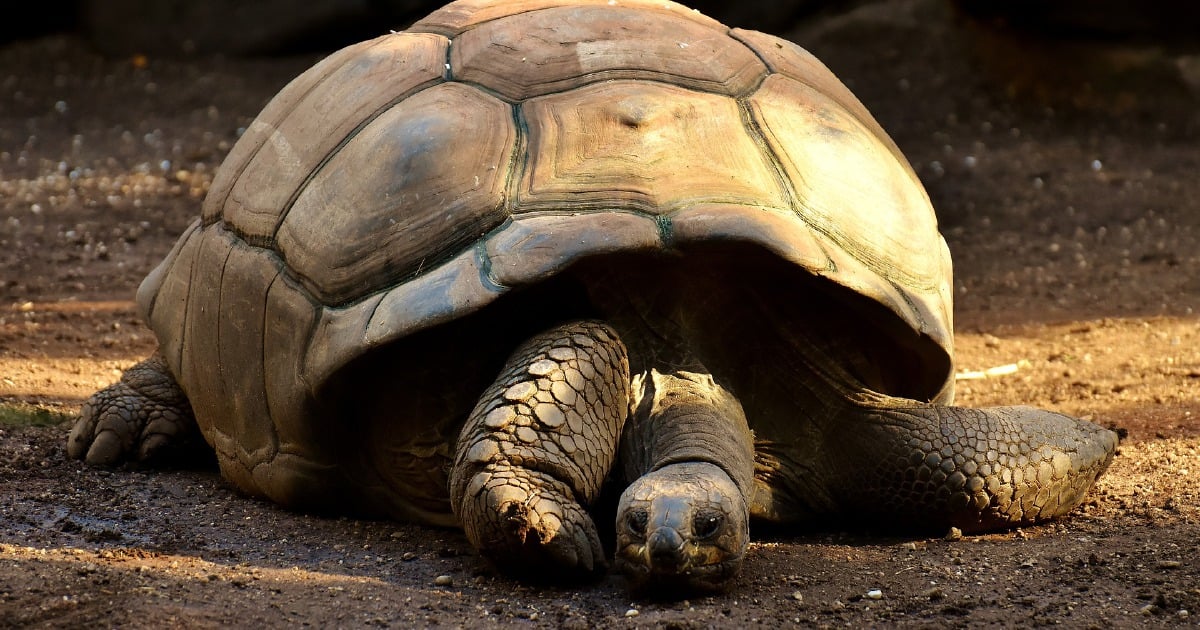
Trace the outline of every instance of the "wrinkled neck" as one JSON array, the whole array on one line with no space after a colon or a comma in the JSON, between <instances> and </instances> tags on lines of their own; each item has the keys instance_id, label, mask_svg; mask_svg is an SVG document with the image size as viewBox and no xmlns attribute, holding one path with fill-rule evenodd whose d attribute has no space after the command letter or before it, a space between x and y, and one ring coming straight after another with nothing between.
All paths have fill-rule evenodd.
<instances>
[{"instance_id":1,"label":"wrinkled neck","mask_svg":"<svg viewBox=\"0 0 1200 630\"><path fill-rule=\"evenodd\" d=\"M717 467L728 475L744 496L749 496L753 486L753 436L741 406L731 393L706 374L681 370L667 373L653 369L634 378L634 415L626 425L621 445L626 478L629 482L647 473L686 463L706 463Z\"/></svg>"}]
</instances>

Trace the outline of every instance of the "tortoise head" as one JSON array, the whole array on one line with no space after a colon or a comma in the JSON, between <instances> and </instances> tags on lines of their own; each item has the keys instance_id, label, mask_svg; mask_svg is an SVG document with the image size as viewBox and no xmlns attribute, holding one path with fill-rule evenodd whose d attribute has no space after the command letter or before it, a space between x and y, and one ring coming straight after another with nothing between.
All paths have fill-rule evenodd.
<instances>
[{"instance_id":1,"label":"tortoise head","mask_svg":"<svg viewBox=\"0 0 1200 630\"><path fill-rule=\"evenodd\" d=\"M703 462L686 462L668 465L644 475L633 482L624 492L619 503L616 523L617 535L616 564L636 589L653 582L656 591L722 591L738 572L749 540L748 508L741 492L731 478L718 466Z\"/></svg>"}]
</instances>

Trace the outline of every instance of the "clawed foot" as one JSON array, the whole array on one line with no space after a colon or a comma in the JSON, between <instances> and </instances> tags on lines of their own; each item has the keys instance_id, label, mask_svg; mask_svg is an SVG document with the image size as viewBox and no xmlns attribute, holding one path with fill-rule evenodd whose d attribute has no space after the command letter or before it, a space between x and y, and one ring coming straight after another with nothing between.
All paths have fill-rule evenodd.
<instances>
[{"instance_id":1,"label":"clawed foot","mask_svg":"<svg viewBox=\"0 0 1200 630\"><path fill-rule=\"evenodd\" d=\"M154 356L128 369L118 383L97 392L85 403L68 439L67 452L70 457L95 465L115 465L128 461L147 463L164 463L185 456L192 459L203 443L186 397L174 380L161 357Z\"/></svg>"},{"instance_id":2,"label":"clawed foot","mask_svg":"<svg viewBox=\"0 0 1200 630\"><path fill-rule=\"evenodd\" d=\"M546 474L501 464L489 467L475 475L468 485L461 508L464 527L481 552L499 566L514 573L583 577L607 568L604 550L592 519L582 506L570 498L571 490L567 485Z\"/></svg>"},{"instance_id":3,"label":"clawed foot","mask_svg":"<svg viewBox=\"0 0 1200 630\"><path fill-rule=\"evenodd\" d=\"M503 571L535 577L581 577L606 568L605 553L587 507L595 500L614 460L629 399L629 373L626 350L612 329L592 321L563 324L518 347L493 385L484 394L460 434L450 481L452 507L471 543Z\"/></svg>"}]
</instances>

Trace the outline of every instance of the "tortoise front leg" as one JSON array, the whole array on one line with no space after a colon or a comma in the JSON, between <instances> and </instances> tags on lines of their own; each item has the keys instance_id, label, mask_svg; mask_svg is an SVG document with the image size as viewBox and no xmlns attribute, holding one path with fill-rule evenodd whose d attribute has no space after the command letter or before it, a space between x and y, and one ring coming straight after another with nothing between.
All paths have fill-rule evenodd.
<instances>
[{"instance_id":1,"label":"tortoise front leg","mask_svg":"<svg viewBox=\"0 0 1200 630\"><path fill-rule=\"evenodd\" d=\"M125 371L120 381L93 394L85 403L68 439L67 452L70 457L95 465L113 465L128 461L164 464L191 463L207 452L186 396L169 371L164 358L156 354Z\"/></svg>"},{"instance_id":2,"label":"tortoise front leg","mask_svg":"<svg viewBox=\"0 0 1200 630\"><path fill-rule=\"evenodd\" d=\"M606 567L604 551L587 506L595 500L612 465L628 407L630 381L627 351L615 332L603 323L578 322L559 326L526 342L513 353L499 377L481 398L460 433L450 480L452 507L472 545L502 569L515 572L583 575Z\"/></svg>"}]
</instances>

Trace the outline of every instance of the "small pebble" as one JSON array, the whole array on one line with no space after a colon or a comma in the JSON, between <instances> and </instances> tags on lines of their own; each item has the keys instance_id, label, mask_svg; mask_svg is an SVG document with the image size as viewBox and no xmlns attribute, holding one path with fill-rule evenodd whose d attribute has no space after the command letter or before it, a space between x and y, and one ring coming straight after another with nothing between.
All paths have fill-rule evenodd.
<instances>
[{"instance_id":1,"label":"small pebble","mask_svg":"<svg viewBox=\"0 0 1200 630\"><path fill-rule=\"evenodd\" d=\"M956 541L961 540L963 536L962 532L959 528L955 527L951 527L947 533L945 534L944 539L948 541Z\"/></svg>"},{"instance_id":2,"label":"small pebble","mask_svg":"<svg viewBox=\"0 0 1200 630\"><path fill-rule=\"evenodd\" d=\"M876 600L882 599L883 595L882 591L878 589L872 589L867 592L865 596L869 599Z\"/></svg>"},{"instance_id":3,"label":"small pebble","mask_svg":"<svg viewBox=\"0 0 1200 630\"><path fill-rule=\"evenodd\" d=\"M799 590L792 593L791 597L798 602L803 602L804 598L803 594Z\"/></svg>"},{"instance_id":4,"label":"small pebble","mask_svg":"<svg viewBox=\"0 0 1200 630\"><path fill-rule=\"evenodd\" d=\"M630 618L638 616L641 613L636 609L631 608L626 611L624 615L625 617Z\"/></svg>"},{"instance_id":5,"label":"small pebble","mask_svg":"<svg viewBox=\"0 0 1200 630\"><path fill-rule=\"evenodd\" d=\"M453 580L452 576L448 575L440 575L435 578L434 583L437 586L450 586L453 584Z\"/></svg>"},{"instance_id":6,"label":"small pebble","mask_svg":"<svg viewBox=\"0 0 1200 630\"><path fill-rule=\"evenodd\" d=\"M1181 561L1175 560L1164 560L1156 563L1156 567L1160 569L1179 569L1182 565Z\"/></svg>"}]
</instances>

